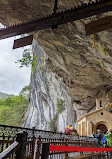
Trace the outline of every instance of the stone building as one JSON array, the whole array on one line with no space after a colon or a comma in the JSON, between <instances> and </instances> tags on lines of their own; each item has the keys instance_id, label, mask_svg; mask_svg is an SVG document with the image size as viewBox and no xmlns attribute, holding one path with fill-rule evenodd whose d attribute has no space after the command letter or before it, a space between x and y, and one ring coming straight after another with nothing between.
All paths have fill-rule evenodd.
<instances>
[{"instance_id":1,"label":"stone building","mask_svg":"<svg viewBox=\"0 0 112 159\"><path fill-rule=\"evenodd\" d=\"M105 132L109 129L112 128L112 120L111 122L112 117L112 113L107 110L106 110L105 106L106 100L106 98L98 98L100 99L96 99L96 110L95 110L91 112L86 114L79 119L78 119L76 128L79 134L79 135L84 136L86 135L87 136L92 134L92 132L96 133L96 130L99 129L101 130L101 133Z\"/></svg>"}]
</instances>

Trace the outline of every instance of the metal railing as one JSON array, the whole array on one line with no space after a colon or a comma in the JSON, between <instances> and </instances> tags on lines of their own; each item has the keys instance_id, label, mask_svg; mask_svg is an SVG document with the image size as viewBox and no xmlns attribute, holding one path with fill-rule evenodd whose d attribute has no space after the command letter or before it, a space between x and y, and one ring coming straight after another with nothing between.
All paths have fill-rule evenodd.
<instances>
[{"instance_id":1,"label":"metal railing","mask_svg":"<svg viewBox=\"0 0 112 159\"><path fill-rule=\"evenodd\" d=\"M61 133L54 132L48 131L38 130L34 128L33 129L20 127L17 127L5 125L0 125L0 152L2 152L6 149L10 147L10 145L14 144L14 140L15 142L17 138L16 138L19 132L23 131L27 133L27 138L25 150L25 159L33 159L33 155L35 159L40 159L42 152L42 143L46 142L50 142L52 145L55 141L55 143L63 145L63 144L66 145L69 143L69 145L78 145L83 146L83 145L87 146L87 145L91 147L97 144L95 139L90 137L84 136L74 136L68 135ZM57 159L60 158L66 154L68 153L62 152L55 153L51 153L50 157L51 156L53 156L54 159L57 158ZM13 159L17 157L16 156L14 152L13 155Z\"/></svg>"},{"instance_id":2,"label":"metal railing","mask_svg":"<svg viewBox=\"0 0 112 159\"><path fill-rule=\"evenodd\" d=\"M33 139L34 136L36 139L40 137L38 136L41 136L41 138L54 139L54 138L58 140L63 140L65 138L69 140L73 140L77 141L82 140L82 141L86 141L90 142L88 141L96 142L96 141L93 137L83 136L77 136L67 135L63 133L55 132L52 131L38 130L34 128L33 129L21 127L10 126L6 125L1 125L0 123L0 140L3 139L11 140L15 140L16 134L21 131L23 131L27 132L28 136L29 139Z\"/></svg>"}]
</instances>

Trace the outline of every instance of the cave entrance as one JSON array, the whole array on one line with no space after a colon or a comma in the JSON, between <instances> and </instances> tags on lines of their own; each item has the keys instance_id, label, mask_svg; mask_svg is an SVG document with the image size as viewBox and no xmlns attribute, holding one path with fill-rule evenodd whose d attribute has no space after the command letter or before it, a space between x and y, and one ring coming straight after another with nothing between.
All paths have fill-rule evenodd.
<instances>
[{"instance_id":1,"label":"cave entrance","mask_svg":"<svg viewBox=\"0 0 112 159\"><path fill-rule=\"evenodd\" d=\"M104 124L98 124L96 128L96 130L100 129L101 130L101 134L103 134L103 132L107 132L108 129L107 128Z\"/></svg>"}]
</instances>

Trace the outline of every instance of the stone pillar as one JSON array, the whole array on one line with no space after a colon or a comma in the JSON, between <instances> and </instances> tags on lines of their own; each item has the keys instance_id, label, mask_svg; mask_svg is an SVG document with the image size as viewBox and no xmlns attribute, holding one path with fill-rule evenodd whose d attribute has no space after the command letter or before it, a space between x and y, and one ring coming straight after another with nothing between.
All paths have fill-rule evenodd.
<instances>
[{"instance_id":1,"label":"stone pillar","mask_svg":"<svg viewBox=\"0 0 112 159\"><path fill-rule=\"evenodd\" d=\"M91 121L87 121L87 135L93 134L92 133L92 125Z\"/></svg>"},{"instance_id":2,"label":"stone pillar","mask_svg":"<svg viewBox=\"0 0 112 159\"><path fill-rule=\"evenodd\" d=\"M87 135L85 134L86 130L85 132L86 128L86 123L85 122L86 121L82 122L82 136L83 136Z\"/></svg>"},{"instance_id":3,"label":"stone pillar","mask_svg":"<svg viewBox=\"0 0 112 159\"><path fill-rule=\"evenodd\" d=\"M81 135L81 124L78 124L78 134Z\"/></svg>"},{"instance_id":4,"label":"stone pillar","mask_svg":"<svg viewBox=\"0 0 112 159\"><path fill-rule=\"evenodd\" d=\"M98 110L99 106L99 101L100 100L96 99L96 110Z\"/></svg>"},{"instance_id":5,"label":"stone pillar","mask_svg":"<svg viewBox=\"0 0 112 159\"><path fill-rule=\"evenodd\" d=\"M81 122L81 137L82 135L82 130L83 132L82 124Z\"/></svg>"},{"instance_id":6,"label":"stone pillar","mask_svg":"<svg viewBox=\"0 0 112 159\"><path fill-rule=\"evenodd\" d=\"M78 129L78 122L75 127L75 128L79 134Z\"/></svg>"}]
</instances>

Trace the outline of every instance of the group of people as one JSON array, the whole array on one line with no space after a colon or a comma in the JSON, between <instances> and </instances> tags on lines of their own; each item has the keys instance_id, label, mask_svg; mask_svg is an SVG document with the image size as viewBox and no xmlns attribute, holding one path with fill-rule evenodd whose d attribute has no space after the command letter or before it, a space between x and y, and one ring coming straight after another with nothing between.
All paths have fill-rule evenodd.
<instances>
[{"instance_id":1,"label":"group of people","mask_svg":"<svg viewBox=\"0 0 112 159\"><path fill-rule=\"evenodd\" d=\"M101 148L102 147L107 148L105 147L112 148L112 129L110 129L106 132L103 133L103 138L101 132L98 128L96 135L95 133L94 135L94 131L93 134L94 138L96 138L98 143L98 147ZM73 128L75 127L71 125L67 127L66 126L64 133L68 135L73 135L78 136L78 134L75 128ZM112 159L112 151L110 152L108 152L109 159Z\"/></svg>"},{"instance_id":2,"label":"group of people","mask_svg":"<svg viewBox=\"0 0 112 159\"><path fill-rule=\"evenodd\" d=\"M101 133L101 132L98 128L97 133L98 134L94 134L93 132L93 135L96 139L97 137L98 142L98 146L101 147L105 147L112 148L112 129L110 129L106 132L103 133L103 139ZM112 151L108 153L109 159L112 159Z\"/></svg>"}]
</instances>

